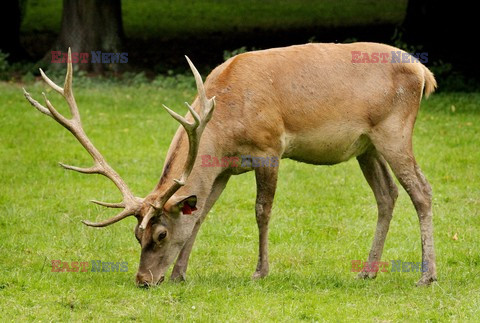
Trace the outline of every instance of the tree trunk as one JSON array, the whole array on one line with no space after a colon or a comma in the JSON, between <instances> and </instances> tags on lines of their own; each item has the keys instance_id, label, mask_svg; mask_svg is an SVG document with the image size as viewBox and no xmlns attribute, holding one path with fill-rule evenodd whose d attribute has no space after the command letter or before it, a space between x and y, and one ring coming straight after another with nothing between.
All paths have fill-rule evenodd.
<instances>
[{"instance_id":1,"label":"tree trunk","mask_svg":"<svg viewBox=\"0 0 480 323\"><path fill-rule=\"evenodd\" d=\"M52 50L66 52L69 46L73 52L89 54L88 63L83 63L79 64L81 69L100 73L109 68L118 71L120 67L118 63L109 64L107 63L92 63L92 51L100 51L103 53L121 53L124 36L121 9L121 0L64 0L60 34ZM48 52L47 56L51 59L52 56Z\"/></svg>"},{"instance_id":2,"label":"tree trunk","mask_svg":"<svg viewBox=\"0 0 480 323\"><path fill-rule=\"evenodd\" d=\"M28 55L24 48L21 46L20 39L20 28L22 17L22 8L25 4L25 1L17 0L9 0L2 3L2 8L0 16L0 30L2 30L0 37L0 51L9 54L8 61L15 62L28 59Z\"/></svg>"}]
</instances>

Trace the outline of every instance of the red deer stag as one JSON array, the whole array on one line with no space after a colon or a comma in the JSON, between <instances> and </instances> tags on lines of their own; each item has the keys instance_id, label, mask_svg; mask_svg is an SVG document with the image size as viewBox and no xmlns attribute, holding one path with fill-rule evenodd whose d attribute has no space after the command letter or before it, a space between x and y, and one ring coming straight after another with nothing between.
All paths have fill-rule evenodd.
<instances>
[{"instance_id":1,"label":"red deer stag","mask_svg":"<svg viewBox=\"0 0 480 323\"><path fill-rule=\"evenodd\" d=\"M372 247L368 258L369 262L380 261L398 190L388 170L389 166L411 198L419 217L422 251L422 261L428 263L428 270L423 273L418 285L427 285L436 280L436 269L433 236L431 188L421 171L414 157L412 147L412 134L415 120L423 94L427 96L435 90L436 82L431 72L418 61L402 62L372 60L370 64L354 61L354 54L385 57L400 50L387 45L372 43L355 43L351 44L311 44L249 52L235 56L213 70L204 83L191 61L187 59L195 78L198 94L185 118L164 106L168 113L181 124L172 140L159 182L150 194L144 198L135 197L115 170L111 167L85 134L72 90L72 64L68 63L64 87L57 86L40 70L43 80L67 101L72 116L69 120L58 112L44 94L46 108L25 92L25 97L39 111L51 117L72 133L93 158L95 164L88 169L61 164L64 168L88 174L101 174L113 181L123 195L123 201L118 203L93 202L107 207L124 209L112 218L98 223L83 221L87 226L104 227L130 216L137 217L135 235L141 247L140 265L135 279L139 286L155 285L163 281L168 268L176 260L171 276L173 280L184 280L189 258L200 225L225 187L230 176L254 170L257 186L255 213L259 231L259 256L254 278L260 278L268 275L268 225L276 188L278 167L252 167L255 165L240 165L236 167L201 167L201 156L232 157L247 156L286 158L317 165L332 165L356 157L363 173L375 196L378 207L378 219ZM359 278L374 278L377 272L361 272Z\"/></svg>"}]
</instances>

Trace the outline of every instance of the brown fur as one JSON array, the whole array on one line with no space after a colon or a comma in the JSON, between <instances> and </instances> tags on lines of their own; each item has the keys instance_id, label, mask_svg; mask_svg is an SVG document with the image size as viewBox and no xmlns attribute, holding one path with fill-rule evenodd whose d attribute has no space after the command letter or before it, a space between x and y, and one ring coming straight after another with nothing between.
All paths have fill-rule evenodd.
<instances>
[{"instance_id":1,"label":"brown fur","mask_svg":"<svg viewBox=\"0 0 480 323\"><path fill-rule=\"evenodd\" d=\"M196 163L186 184L177 192L178 196L198 195L198 212L188 216L180 214L178 220L170 219L164 224L170 232L180 231L179 238L170 233L170 238L176 242L160 249L156 257L169 260L159 265L147 264L139 269L140 279L150 280L147 271L154 271L153 277L160 280L173 257L179 255L172 274L173 279L184 279L190 252L200 225L222 191L230 176L255 169L257 181L256 215L260 233L259 261L254 278L264 277L268 272L267 241L269 217L275 191L278 169L201 167L201 156L206 154L217 157L245 155L286 158L314 164L336 164L357 156L377 200L379 208L379 219L369 261L376 261L380 259L396 196L396 187L388 172L387 162L410 195L419 215L422 231L423 260L429 262L429 271L422 275L421 284L427 284L436 279L435 260L431 219L431 201L430 188L414 159L411 142L413 127L423 92L427 97L435 90L436 82L432 73L421 63L352 63L352 51L372 52L390 52L399 50L387 45L372 43L348 44L311 44L244 53L230 59L212 71L205 83L208 97L216 96L216 108L201 140ZM160 196L168 183L180 174L188 149L186 140L179 140L183 129L179 128L170 148L163 177L151 196ZM192 104L199 111L198 102Z\"/></svg>"}]
</instances>

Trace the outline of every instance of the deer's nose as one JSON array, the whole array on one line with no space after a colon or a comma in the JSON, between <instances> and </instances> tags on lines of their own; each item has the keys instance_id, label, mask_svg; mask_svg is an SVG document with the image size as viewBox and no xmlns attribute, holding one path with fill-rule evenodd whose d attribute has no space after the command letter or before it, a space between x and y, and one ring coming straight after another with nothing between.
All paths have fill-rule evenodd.
<instances>
[{"instance_id":1,"label":"deer's nose","mask_svg":"<svg viewBox=\"0 0 480 323\"><path fill-rule=\"evenodd\" d=\"M136 275L136 283L138 287L142 287L146 288L159 284L164 281L164 276L160 277L161 278L157 281L154 281L153 275L150 273L142 273L138 272Z\"/></svg>"},{"instance_id":2,"label":"deer's nose","mask_svg":"<svg viewBox=\"0 0 480 323\"><path fill-rule=\"evenodd\" d=\"M139 272L139 273L136 274L136 283L138 287L149 287L153 282L151 275L146 276L148 275Z\"/></svg>"}]
</instances>

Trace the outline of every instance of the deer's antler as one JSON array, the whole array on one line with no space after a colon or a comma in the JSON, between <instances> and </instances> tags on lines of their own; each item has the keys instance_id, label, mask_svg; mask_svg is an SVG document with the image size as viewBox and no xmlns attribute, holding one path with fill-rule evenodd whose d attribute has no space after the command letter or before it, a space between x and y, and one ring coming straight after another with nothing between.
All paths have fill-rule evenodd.
<instances>
[{"instance_id":1,"label":"deer's antler","mask_svg":"<svg viewBox=\"0 0 480 323\"><path fill-rule=\"evenodd\" d=\"M144 199L134 196L123 180L115 170L110 166L102 155L87 136L82 126L79 111L73 93L72 86L73 72L71 55L71 51L69 47L68 54L68 61L64 87L62 88L49 79L40 68L41 75L45 82L53 89L64 97L70 109L72 117L68 119L59 113L43 93L45 101L46 107L42 105L31 97L29 93L24 89L24 94L27 100L38 110L42 113L52 118L72 133L92 157L94 161L94 165L88 168L83 168L59 163L63 168L87 174L100 174L110 179L117 187L123 195L123 200L119 203L109 203L93 200L91 202L107 207L114 208L121 208L125 209L118 214L104 221L97 223L86 221L82 221L85 225L96 227L103 227L117 222L131 215L138 215Z\"/></svg>"},{"instance_id":2,"label":"deer's antler","mask_svg":"<svg viewBox=\"0 0 480 323\"><path fill-rule=\"evenodd\" d=\"M185 162L180 178L174 180L171 186L164 192L159 200L157 205L151 205L152 207L148 213L144 217L139 228L144 230L150 220L155 214L157 210L161 210L165 204L181 186L185 185L186 180L190 174L194 165L197 155L201 136L207 124L211 119L215 105L215 96L209 99L207 98L205 88L201 76L189 58L185 56L194 76L198 93L198 101L200 105L200 115L195 111L193 107L186 102L189 111L193 118L193 122L189 123L186 119L164 105L164 107L170 115L182 125L188 136L189 144L188 156Z\"/></svg>"}]
</instances>

